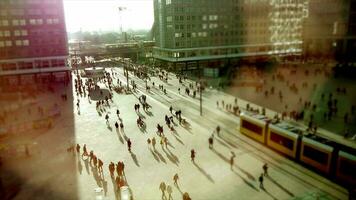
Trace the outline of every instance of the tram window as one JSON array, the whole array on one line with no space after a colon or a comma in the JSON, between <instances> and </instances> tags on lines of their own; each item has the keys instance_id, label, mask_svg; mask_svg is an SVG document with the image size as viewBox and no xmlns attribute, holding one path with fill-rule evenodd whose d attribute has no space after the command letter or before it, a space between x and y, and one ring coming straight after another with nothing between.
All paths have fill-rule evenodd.
<instances>
[{"instance_id":1,"label":"tram window","mask_svg":"<svg viewBox=\"0 0 356 200\"><path fill-rule=\"evenodd\" d=\"M242 127L247 129L257 134L262 135L262 128L254 124L249 122L250 121L243 120L242 123Z\"/></svg>"},{"instance_id":2,"label":"tram window","mask_svg":"<svg viewBox=\"0 0 356 200\"><path fill-rule=\"evenodd\" d=\"M339 169L342 174L348 175L352 177L352 178L356 178L356 170L355 172L356 165L354 161L347 160L343 159L341 159L340 164L340 165Z\"/></svg>"},{"instance_id":3,"label":"tram window","mask_svg":"<svg viewBox=\"0 0 356 200\"><path fill-rule=\"evenodd\" d=\"M294 144L293 140L290 139L282 136L273 132L271 132L270 139L274 142L279 144L291 150L293 150L293 144Z\"/></svg>"},{"instance_id":4,"label":"tram window","mask_svg":"<svg viewBox=\"0 0 356 200\"><path fill-rule=\"evenodd\" d=\"M327 165L328 158L328 154L311 147L307 145L304 145L304 150L303 155L312 159L313 160L325 165L326 163Z\"/></svg>"}]
</instances>

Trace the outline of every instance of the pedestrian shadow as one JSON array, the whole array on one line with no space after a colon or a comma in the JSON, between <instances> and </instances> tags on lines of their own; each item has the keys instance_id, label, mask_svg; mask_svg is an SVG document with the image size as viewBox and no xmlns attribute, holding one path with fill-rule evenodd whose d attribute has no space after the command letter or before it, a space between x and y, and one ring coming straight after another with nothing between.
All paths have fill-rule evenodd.
<instances>
[{"instance_id":1,"label":"pedestrian shadow","mask_svg":"<svg viewBox=\"0 0 356 200\"><path fill-rule=\"evenodd\" d=\"M239 170L245 174L250 180L255 181L256 181L255 177L245 170L238 166L236 166ZM219 156L219 157L225 161L225 162L230 163L230 160L217 151L213 148L212 151L213 152Z\"/></svg>"},{"instance_id":2,"label":"pedestrian shadow","mask_svg":"<svg viewBox=\"0 0 356 200\"><path fill-rule=\"evenodd\" d=\"M145 113L149 116L151 117L154 116L152 112L150 111L145 110Z\"/></svg>"},{"instance_id":3,"label":"pedestrian shadow","mask_svg":"<svg viewBox=\"0 0 356 200\"><path fill-rule=\"evenodd\" d=\"M150 151L154 157L154 159L158 162L160 162L159 158L157 156L152 150L151 148Z\"/></svg>"},{"instance_id":4,"label":"pedestrian shadow","mask_svg":"<svg viewBox=\"0 0 356 200\"><path fill-rule=\"evenodd\" d=\"M177 160L172 157L164 148L162 148L168 159L174 164L178 166L178 164Z\"/></svg>"},{"instance_id":5,"label":"pedestrian shadow","mask_svg":"<svg viewBox=\"0 0 356 200\"><path fill-rule=\"evenodd\" d=\"M269 176L267 176L267 178L281 189L285 192L292 197L294 197L294 194L288 190L284 187L271 177Z\"/></svg>"},{"instance_id":6,"label":"pedestrian shadow","mask_svg":"<svg viewBox=\"0 0 356 200\"><path fill-rule=\"evenodd\" d=\"M238 148L236 145L229 141L225 139L221 136L217 136L220 138L226 143L235 148Z\"/></svg>"},{"instance_id":7,"label":"pedestrian shadow","mask_svg":"<svg viewBox=\"0 0 356 200\"><path fill-rule=\"evenodd\" d=\"M112 132L113 129L112 128L109 124L107 127L108 130Z\"/></svg>"},{"instance_id":8,"label":"pedestrian shadow","mask_svg":"<svg viewBox=\"0 0 356 200\"><path fill-rule=\"evenodd\" d=\"M147 127L145 122L144 121L142 126L139 126L140 131L143 133L147 133L146 128Z\"/></svg>"},{"instance_id":9,"label":"pedestrian shadow","mask_svg":"<svg viewBox=\"0 0 356 200\"><path fill-rule=\"evenodd\" d=\"M243 180L243 182L253 189L257 191L259 191L254 185L239 174L233 170L232 170L234 174L235 174Z\"/></svg>"},{"instance_id":10,"label":"pedestrian shadow","mask_svg":"<svg viewBox=\"0 0 356 200\"><path fill-rule=\"evenodd\" d=\"M181 194L182 196L183 194L183 193L178 184L175 185L178 190Z\"/></svg>"},{"instance_id":11,"label":"pedestrian shadow","mask_svg":"<svg viewBox=\"0 0 356 200\"><path fill-rule=\"evenodd\" d=\"M262 190L269 196L274 200L279 200L269 192L263 187Z\"/></svg>"},{"instance_id":12,"label":"pedestrian shadow","mask_svg":"<svg viewBox=\"0 0 356 200\"><path fill-rule=\"evenodd\" d=\"M102 187L102 183L101 185L102 180L98 173L98 171L97 167L94 166L94 167L91 166L92 173L95 180L98 186L98 187Z\"/></svg>"},{"instance_id":13,"label":"pedestrian shadow","mask_svg":"<svg viewBox=\"0 0 356 200\"><path fill-rule=\"evenodd\" d=\"M90 175L89 167L89 163L88 159L85 159L84 162L87 173ZM79 155L78 154L78 156L79 156Z\"/></svg>"},{"instance_id":14,"label":"pedestrian shadow","mask_svg":"<svg viewBox=\"0 0 356 200\"><path fill-rule=\"evenodd\" d=\"M167 148L168 152L175 161L179 163L179 158L168 149Z\"/></svg>"},{"instance_id":15,"label":"pedestrian shadow","mask_svg":"<svg viewBox=\"0 0 356 200\"><path fill-rule=\"evenodd\" d=\"M130 154L133 160L136 165L136 166L140 167L136 154L135 154L132 152L130 152Z\"/></svg>"},{"instance_id":16,"label":"pedestrian shadow","mask_svg":"<svg viewBox=\"0 0 356 200\"><path fill-rule=\"evenodd\" d=\"M107 189L108 191L107 184L108 184L106 180L102 179L102 184L104 192L104 195L107 196Z\"/></svg>"},{"instance_id":17,"label":"pedestrian shadow","mask_svg":"<svg viewBox=\"0 0 356 200\"><path fill-rule=\"evenodd\" d=\"M124 141L122 137L121 136L120 131L119 133L118 129L116 129L116 132L121 143L124 144Z\"/></svg>"},{"instance_id":18,"label":"pedestrian shadow","mask_svg":"<svg viewBox=\"0 0 356 200\"><path fill-rule=\"evenodd\" d=\"M166 164L167 164L166 160L164 158L161 153L160 153L155 149L154 148L154 153L158 156L160 160Z\"/></svg>"},{"instance_id":19,"label":"pedestrian shadow","mask_svg":"<svg viewBox=\"0 0 356 200\"><path fill-rule=\"evenodd\" d=\"M121 198L119 196L118 187L116 183L115 178L114 177L116 176L111 176L111 179L113 187L115 198L116 200L120 200Z\"/></svg>"},{"instance_id":20,"label":"pedestrian shadow","mask_svg":"<svg viewBox=\"0 0 356 200\"><path fill-rule=\"evenodd\" d=\"M83 168L83 167L81 163L81 161L79 157L77 157L77 162L78 170L81 176Z\"/></svg>"},{"instance_id":21,"label":"pedestrian shadow","mask_svg":"<svg viewBox=\"0 0 356 200\"><path fill-rule=\"evenodd\" d=\"M137 115L143 119L147 119L146 118L142 113L141 115L140 111L135 112L137 113Z\"/></svg>"},{"instance_id":22,"label":"pedestrian shadow","mask_svg":"<svg viewBox=\"0 0 356 200\"><path fill-rule=\"evenodd\" d=\"M195 162L193 162L194 166L196 166L199 171L207 178L210 182L215 183L210 174L209 174Z\"/></svg>"},{"instance_id":23,"label":"pedestrian shadow","mask_svg":"<svg viewBox=\"0 0 356 200\"><path fill-rule=\"evenodd\" d=\"M255 181L256 181L255 177L245 170L240 167L237 166L237 168L247 176L250 180Z\"/></svg>"},{"instance_id":24,"label":"pedestrian shadow","mask_svg":"<svg viewBox=\"0 0 356 200\"><path fill-rule=\"evenodd\" d=\"M217 141L222 145L230 149L230 145L229 147L225 142L222 141L218 138L216 138L216 142Z\"/></svg>"},{"instance_id":25,"label":"pedestrian shadow","mask_svg":"<svg viewBox=\"0 0 356 200\"><path fill-rule=\"evenodd\" d=\"M177 136L173 134L173 135L177 141L183 145L185 144L177 137Z\"/></svg>"}]
</instances>

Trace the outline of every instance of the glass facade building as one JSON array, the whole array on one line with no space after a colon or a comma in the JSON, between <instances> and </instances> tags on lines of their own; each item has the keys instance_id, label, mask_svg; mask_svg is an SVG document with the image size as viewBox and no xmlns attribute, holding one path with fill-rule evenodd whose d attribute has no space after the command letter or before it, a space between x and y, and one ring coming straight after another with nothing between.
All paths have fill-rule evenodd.
<instances>
[{"instance_id":1,"label":"glass facade building","mask_svg":"<svg viewBox=\"0 0 356 200\"><path fill-rule=\"evenodd\" d=\"M254 57L267 57L273 55L288 54L300 54L302 49L302 30L303 20L306 14L305 7L305 1L297 0L222 0L218 1L214 0L154 0L154 36L156 43L154 50L154 57L158 60L163 61L178 68L187 67L187 65L198 65L206 66L208 62L213 62L219 60L224 60L224 63L241 58Z\"/></svg>"}]
</instances>

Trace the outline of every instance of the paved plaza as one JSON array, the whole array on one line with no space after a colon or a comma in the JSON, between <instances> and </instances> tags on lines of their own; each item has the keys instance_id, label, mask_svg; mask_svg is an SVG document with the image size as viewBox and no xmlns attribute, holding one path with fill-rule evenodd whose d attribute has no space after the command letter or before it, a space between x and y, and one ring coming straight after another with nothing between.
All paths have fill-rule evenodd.
<instances>
[{"instance_id":1,"label":"paved plaza","mask_svg":"<svg viewBox=\"0 0 356 200\"><path fill-rule=\"evenodd\" d=\"M57 101L62 114L53 121L53 127L41 134L33 133L26 136L19 135L22 141L37 141L37 151L30 148L31 156L5 160L1 170L8 174L3 176L3 183L21 183L20 187L16 191L15 199L102 199L120 199L115 180L110 175L108 168L109 163L123 161L125 165L125 182L130 188L134 199L150 200L169 199L167 190L163 196L159 188L162 182L172 187L172 199L182 199L182 195L187 192L191 198L204 200L215 199L233 200L238 199L348 199L348 191L343 187L252 140L239 132L239 117L215 104L223 99L226 104L233 104L235 97L223 92L207 88L203 94L203 115L200 117L198 96L194 98L184 93L184 88L174 74L169 74L168 83L154 76L148 83L151 91L146 91L145 82L129 73L129 78L137 83L137 90L130 94L114 93L111 105L98 113L95 100L102 98L97 94L92 96L92 101L87 97L76 95L72 86L65 87L61 86L55 88L55 93L51 95L42 94L38 96L47 100L40 105L50 105ZM67 148L75 144L86 145L88 152L92 150L104 163L102 174L80 155L74 152L67 152ZM171 116L169 109L171 105L174 111L180 110L187 123L181 124L174 118L174 131L169 130L165 122L164 115ZM133 106L139 102L139 97L143 94L147 96L147 102L151 107L148 112L141 110L136 113ZM168 140L168 146L162 145L156 129L157 124L163 125L164 134ZM113 81L115 86L118 78L125 86L126 80L122 68L114 68L113 72L117 73ZM260 189L259 177L263 172L262 167L267 162L269 175L264 178L264 189ZM213 148L209 150L208 141L217 126L221 126L221 131L218 136L215 132ZM117 108L125 128L117 130L114 124L118 121ZM146 126L140 129L135 122L140 115ZM158 141L154 149L146 140L154 137ZM108 93L108 87L103 83L98 83L104 94ZM238 107L245 108L247 102L238 98ZM193 148L196 153L195 162L191 161L190 153ZM232 153L236 155L233 167L229 167ZM59 99L62 93L67 93L68 97L67 101ZM173 177L177 173L179 177L178 184L174 185ZM131 153L128 151L127 144L128 138L132 143ZM186 86L190 83L194 85L192 81L187 80L182 83ZM167 94L157 87L162 84ZM5 140L10 144L15 144L15 140ZM268 110L268 115L274 115L273 111ZM105 119L107 113L109 117L108 124ZM102 188L102 192L96 192L97 188ZM20 111L19 116L27 115ZM75 106L79 99L79 107ZM84 151L80 148L80 154Z\"/></svg>"}]
</instances>

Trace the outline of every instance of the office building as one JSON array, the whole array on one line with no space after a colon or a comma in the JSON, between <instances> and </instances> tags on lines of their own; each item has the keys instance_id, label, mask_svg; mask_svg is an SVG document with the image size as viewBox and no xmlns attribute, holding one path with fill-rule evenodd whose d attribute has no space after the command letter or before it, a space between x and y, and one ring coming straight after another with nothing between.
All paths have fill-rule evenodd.
<instances>
[{"instance_id":1,"label":"office building","mask_svg":"<svg viewBox=\"0 0 356 200\"><path fill-rule=\"evenodd\" d=\"M356 0L313 0L308 3L309 14L304 22L304 31L303 35L304 45L303 49L305 58L310 59L329 59L343 61L355 60L355 56L353 54L356 49L356 25L355 21L356 15Z\"/></svg>"},{"instance_id":2,"label":"office building","mask_svg":"<svg viewBox=\"0 0 356 200\"><path fill-rule=\"evenodd\" d=\"M153 55L156 60L169 68L177 70L186 70L204 68L207 70L213 69L215 75L219 73L219 68L233 64L242 59L249 59L268 58L272 55L292 55L301 53L302 45L302 25L305 14L305 1L301 0L291 0L287 1L277 0L222 0L218 1L214 0L154 0L154 36L156 43Z\"/></svg>"},{"instance_id":3,"label":"office building","mask_svg":"<svg viewBox=\"0 0 356 200\"><path fill-rule=\"evenodd\" d=\"M35 82L45 82L59 80L68 79L70 69L67 63L68 52L67 47L67 40L64 16L63 4L62 0L0 0L0 80L1 85L12 84L10 85L25 84Z\"/></svg>"}]
</instances>

